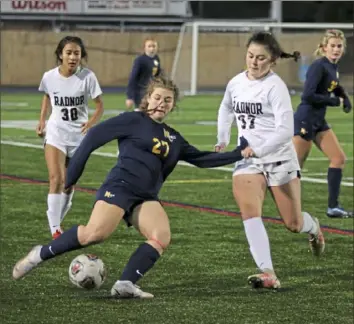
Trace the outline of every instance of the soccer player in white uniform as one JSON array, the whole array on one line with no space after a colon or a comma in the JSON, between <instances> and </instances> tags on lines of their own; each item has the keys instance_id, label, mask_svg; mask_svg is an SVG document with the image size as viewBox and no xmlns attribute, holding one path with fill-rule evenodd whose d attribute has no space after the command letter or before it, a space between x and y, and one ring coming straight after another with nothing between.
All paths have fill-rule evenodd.
<instances>
[{"instance_id":1,"label":"soccer player in white uniform","mask_svg":"<svg viewBox=\"0 0 354 324\"><path fill-rule=\"evenodd\" d=\"M270 69L278 58L299 58L299 53L289 54L283 52L276 39L270 33L260 32L253 35L248 41L246 61L247 70L237 75L229 81L218 114L218 143L215 147L216 151L221 151L229 144L231 125L236 119L238 130L238 137L244 136L249 142L249 146L242 152L245 159L236 163L233 175L233 191L234 197L240 209L250 250L255 262L261 273L250 276L247 281L255 288L268 288L275 289L280 287L280 283L275 273L272 262L268 236L261 217L264 198L268 187L287 229L295 233L309 233L310 248L316 256L320 255L324 251L325 241L318 220L305 212L301 212L300 169L292 140L294 125L293 111L290 97L287 87L280 77Z\"/></svg>"},{"instance_id":2,"label":"soccer player in white uniform","mask_svg":"<svg viewBox=\"0 0 354 324\"><path fill-rule=\"evenodd\" d=\"M60 224L72 205L73 188L64 189L64 180L67 162L73 155L89 128L96 124L103 114L103 103L101 98L102 92L95 74L87 68L81 66L82 60L87 58L87 52L81 39L77 37L67 36L60 41L55 52L58 66L44 73L39 88L44 94L42 101L40 119L36 131L39 137L45 137L45 156L49 177L49 191L47 199L48 208L47 214L50 230L53 238L57 238L62 232ZM93 99L96 108L94 114L88 119L88 97ZM46 126L46 119L49 106L52 110Z\"/></svg>"}]
</instances>

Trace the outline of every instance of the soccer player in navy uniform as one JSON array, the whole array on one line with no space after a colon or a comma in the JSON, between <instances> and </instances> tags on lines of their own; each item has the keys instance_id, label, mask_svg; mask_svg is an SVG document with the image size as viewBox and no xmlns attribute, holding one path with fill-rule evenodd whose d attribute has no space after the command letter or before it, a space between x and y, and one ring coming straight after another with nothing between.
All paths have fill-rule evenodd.
<instances>
[{"instance_id":1,"label":"soccer player in navy uniform","mask_svg":"<svg viewBox=\"0 0 354 324\"><path fill-rule=\"evenodd\" d=\"M247 140L241 137L239 146L232 152L220 153L200 151L191 145L176 131L162 121L174 109L179 91L172 81L161 78L150 81L144 100L145 105L140 112L126 112L101 123L90 130L69 163L65 187L76 184L92 151L113 140L118 139L120 153L117 162L96 194L96 201L88 224L73 227L47 245L34 247L29 254L18 262L13 269L13 278L18 280L42 262L67 252L79 249L92 244L101 242L109 237L115 230L122 218L130 225L134 226L146 239L131 256L119 280L112 287L111 294L115 297L153 298L152 294L143 291L135 284L155 263L170 243L171 235L168 216L159 201L158 194L164 182L180 159L202 168L215 167L229 164L242 159L242 152L248 145Z\"/></svg>"},{"instance_id":2,"label":"soccer player in navy uniform","mask_svg":"<svg viewBox=\"0 0 354 324\"><path fill-rule=\"evenodd\" d=\"M346 40L343 32L336 30L328 30L325 34L315 53L316 56L321 56L312 63L308 70L301 102L295 114L295 132L293 140L296 149L299 162L302 168L312 146L312 141L329 158L330 162L327 176L329 193L327 215L330 217L335 217L342 218L353 217L353 212L347 211L340 205L338 201L342 176L342 171L344 167L346 158L345 154L334 132L327 123L325 118L327 106L341 106L345 113L349 113L352 108L351 102L340 83L337 65L345 50Z\"/></svg>"},{"instance_id":3,"label":"soccer player in navy uniform","mask_svg":"<svg viewBox=\"0 0 354 324\"><path fill-rule=\"evenodd\" d=\"M157 53L158 48L158 44L156 40L152 38L147 38L144 42L144 53L138 56L134 61L131 73L129 79L127 89L127 93L126 106L129 110L134 106L138 110L145 92L147 86L152 78L156 77L161 76L162 70L160 64L160 59Z\"/></svg>"}]
</instances>

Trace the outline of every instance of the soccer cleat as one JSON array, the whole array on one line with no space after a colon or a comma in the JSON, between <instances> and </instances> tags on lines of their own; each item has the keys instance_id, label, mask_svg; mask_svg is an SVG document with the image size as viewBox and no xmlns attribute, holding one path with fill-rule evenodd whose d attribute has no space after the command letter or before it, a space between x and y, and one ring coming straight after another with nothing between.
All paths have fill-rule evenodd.
<instances>
[{"instance_id":1,"label":"soccer cleat","mask_svg":"<svg viewBox=\"0 0 354 324\"><path fill-rule=\"evenodd\" d=\"M316 234L310 234L309 237L309 242L310 248L312 252L315 256L319 256L324 252L325 246L325 241L324 236L321 230L320 223L319 225L319 221L315 216L314 219L318 227L318 233Z\"/></svg>"},{"instance_id":2,"label":"soccer cleat","mask_svg":"<svg viewBox=\"0 0 354 324\"><path fill-rule=\"evenodd\" d=\"M17 262L13 269L13 279L17 280L23 277L36 267L42 262L39 255L42 247L41 245L36 245L38 246L33 247L31 251L23 258Z\"/></svg>"},{"instance_id":3,"label":"soccer cleat","mask_svg":"<svg viewBox=\"0 0 354 324\"><path fill-rule=\"evenodd\" d=\"M329 208L328 206L327 212L327 216L331 218L352 218L353 216L353 212L349 211L347 211L343 208L339 206L336 207L332 208Z\"/></svg>"},{"instance_id":4,"label":"soccer cleat","mask_svg":"<svg viewBox=\"0 0 354 324\"><path fill-rule=\"evenodd\" d=\"M142 291L139 286L138 286L134 284L130 281L122 281L118 280L113 286L111 290L111 296L112 296L116 298L143 298L143 299L148 298L152 298L155 296L151 294L143 291Z\"/></svg>"},{"instance_id":5,"label":"soccer cleat","mask_svg":"<svg viewBox=\"0 0 354 324\"><path fill-rule=\"evenodd\" d=\"M277 289L281 287L280 281L278 279L273 271L267 271L266 269L266 271L259 274L252 275L248 277L248 282L252 287L253 288L257 289L261 288L272 289Z\"/></svg>"},{"instance_id":6,"label":"soccer cleat","mask_svg":"<svg viewBox=\"0 0 354 324\"><path fill-rule=\"evenodd\" d=\"M60 230L56 230L56 232L52 234L52 236L53 240L57 239L63 232L63 231L61 228Z\"/></svg>"}]
</instances>

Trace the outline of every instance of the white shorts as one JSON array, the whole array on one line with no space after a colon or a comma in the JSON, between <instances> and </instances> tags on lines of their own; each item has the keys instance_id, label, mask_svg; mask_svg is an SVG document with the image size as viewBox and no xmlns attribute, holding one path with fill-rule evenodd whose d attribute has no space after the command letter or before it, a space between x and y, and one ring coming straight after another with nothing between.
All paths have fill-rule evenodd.
<instances>
[{"instance_id":1,"label":"white shorts","mask_svg":"<svg viewBox=\"0 0 354 324\"><path fill-rule=\"evenodd\" d=\"M275 162L274 163L258 164L254 163L251 158L250 160L243 160L236 163L234 169L233 176L244 174L263 174L266 180L269 187L274 186L280 186L287 183L296 178L300 178L300 168L297 160L291 160Z\"/></svg>"},{"instance_id":2,"label":"white shorts","mask_svg":"<svg viewBox=\"0 0 354 324\"><path fill-rule=\"evenodd\" d=\"M67 156L65 157L71 158L74 154L79 145L80 145L81 141L74 144L77 144L75 145L69 145L64 142L58 135L55 131L50 131L46 133L46 134L44 142L44 147L47 143L48 144L55 147L61 151Z\"/></svg>"}]
</instances>

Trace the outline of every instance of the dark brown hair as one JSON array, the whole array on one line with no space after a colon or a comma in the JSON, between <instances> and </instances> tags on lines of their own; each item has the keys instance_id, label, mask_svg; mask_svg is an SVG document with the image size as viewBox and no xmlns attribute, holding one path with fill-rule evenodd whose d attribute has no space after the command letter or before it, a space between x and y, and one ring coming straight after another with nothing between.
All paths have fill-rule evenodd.
<instances>
[{"instance_id":1,"label":"dark brown hair","mask_svg":"<svg viewBox=\"0 0 354 324\"><path fill-rule=\"evenodd\" d=\"M247 48L253 43L257 44L262 45L267 48L267 49L271 55L273 61L274 61L279 58L284 59L292 58L296 62L298 61L301 56L300 52L299 51L295 51L292 53L288 53L283 51L279 43L276 39L271 33L267 32L257 32L252 35L248 41L247 46Z\"/></svg>"},{"instance_id":2,"label":"dark brown hair","mask_svg":"<svg viewBox=\"0 0 354 324\"><path fill-rule=\"evenodd\" d=\"M57 64L61 64L62 62L61 56L64 48L68 43L73 43L78 45L81 49L81 59L83 59L87 60L88 56L86 49L82 40L82 39L76 36L67 36L60 40L54 53L56 58Z\"/></svg>"}]
</instances>

